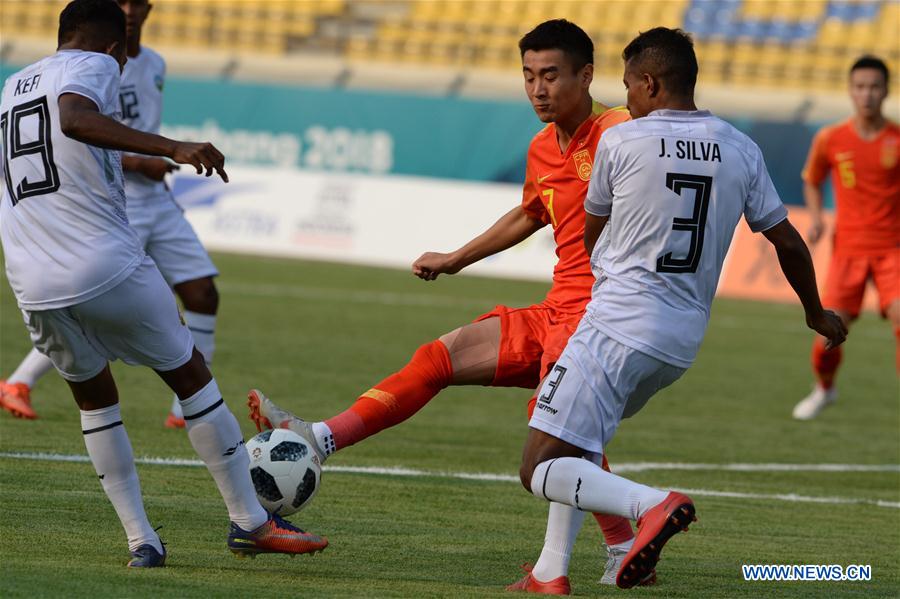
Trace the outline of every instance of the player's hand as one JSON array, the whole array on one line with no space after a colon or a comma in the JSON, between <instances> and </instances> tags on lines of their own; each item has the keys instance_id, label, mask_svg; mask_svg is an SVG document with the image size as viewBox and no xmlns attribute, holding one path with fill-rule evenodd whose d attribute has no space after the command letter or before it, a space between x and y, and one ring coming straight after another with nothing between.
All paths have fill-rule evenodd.
<instances>
[{"instance_id":1,"label":"player's hand","mask_svg":"<svg viewBox=\"0 0 900 599\"><path fill-rule=\"evenodd\" d=\"M227 183L229 179L224 169L225 156L210 143L176 142L171 158L176 162L182 164L190 164L195 167L197 174L205 173L208 178L215 172Z\"/></svg>"},{"instance_id":2,"label":"player's hand","mask_svg":"<svg viewBox=\"0 0 900 599\"><path fill-rule=\"evenodd\" d=\"M161 158L149 157L140 159L138 170L141 174L150 179L156 181L163 181L167 174L180 168L178 165Z\"/></svg>"},{"instance_id":3,"label":"player's hand","mask_svg":"<svg viewBox=\"0 0 900 599\"><path fill-rule=\"evenodd\" d=\"M816 244L819 240L824 232L825 228L825 224L823 219L821 217L814 219L810 225L808 232L808 240L810 244Z\"/></svg>"},{"instance_id":4,"label":"player's hand","mask_svg":"<svg viewBox=\"0 0 900 599\"><path fill-rule=\"evenodd\" d=\"M456 264L453 254L427 252L418 258L412 265L412 271L415 276L427 281L435 280L441 274L456 274L462 268Z\"/></svg>"},{"instance_id":5,"label":"player's hand","mask_svg":"<svg viewBox=\"0 0 900 599\"><path fill-rule=\"evenodd\" d=\"M825 346L827 350L833 349L844 342L848 333L848 329L843 321L835 312L828 310L823 310L821 314L815 317L807 317L807 325L825 338L826 342Z\"/></svg>"}]
</instances>

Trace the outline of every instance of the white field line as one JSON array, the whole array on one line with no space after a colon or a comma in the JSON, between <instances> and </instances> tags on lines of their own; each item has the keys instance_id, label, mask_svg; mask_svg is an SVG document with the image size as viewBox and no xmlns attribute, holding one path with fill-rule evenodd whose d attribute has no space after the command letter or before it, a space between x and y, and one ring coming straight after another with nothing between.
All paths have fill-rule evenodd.
<instances>
[{"instance_id":1,"label":"white field line","mask_svg":"<svg viewBox=\"0 0 900 599\"><path fill-rule=\"evenodd\" d=\"M269 283L255 284L222 281L217 283L220 290L227 294L272 298L276 297L334 302L342 302L407 307L476 309L486 311L498 303L498 299L474 298L463 298L434 294L384 292L364 291L334 288ZM793 324L781 321L770 320L765 329L769 332L812 335L809 329L803 324L798 313ZM713 327L741 330L760 330L756 325L736 317L723 315L714 317L712 321ZM852 334L869 339L887 340L891 335L886 325L882 330L859 329ZM534 297L535 302L540 301L541 297Z\"/></svg>"},{"instance_id":2,"label":"white field line","mask_svg":"<svg viewBox=\"0 0 900 599\"><path fill-rule=\"evenodd\" d=\"M900 472L900 465L893 464L877 465L831 464L719 464L659 463L645 462L641 463L623 463L615 467L617 472L636 472L648 470L740 471L750 472ZM900 502L896 502L864 498L809 496L794 494L768 494L735 492L700 489L678 489L691 495L713 497L840 505L861 504L887 508L900 509ZM325 466L326 472L382 475L389 476L424 477L495 482L519 482L518 476L503 474L429 471L396 467ZM0 458L61 462L89 463L89 456L82 455L39 453L0 452ZM204 463L195 459L161 458L146 457L134 459L136 463L146 465L202 467Z\"/></svg>"}]
</instances>

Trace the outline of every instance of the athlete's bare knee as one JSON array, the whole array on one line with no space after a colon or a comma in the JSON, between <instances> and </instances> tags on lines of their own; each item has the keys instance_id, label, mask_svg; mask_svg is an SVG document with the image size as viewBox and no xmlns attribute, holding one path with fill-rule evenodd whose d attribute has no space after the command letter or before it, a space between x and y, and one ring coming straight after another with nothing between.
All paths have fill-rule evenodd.
<instances>
[{"instance_id":1,"label":"athlete's bare knee","mask_svg":"<svg viewBox=\"0 0 900 599\"><path fill-rule=\"evenodd\" d=\"M202 355L195 347L193 353L189 361L171 371L155 371L180 399L186 399L197 393L212 380L212 375L209 370Z\"/></svg>"},{"instance_id":2,"label":"athlete's bare knee","mask_svg":"<svg viewBox=\"0 0 900 599\"><path fill-rule=\"evenodd\" d=\"M440 337L440 341L447 347L453 369L453 384L461 385L474 384L490 384L493 380L496 372L499 353L500 335L499 318L491 318L463 326Z\"/></svg>"},{"instance_id":3,"label":"athlete's bare knee","mask_svg":"<svg viewBox=\"0 0 900 599\"><path fill-rule=\"evenodd\" d=\"M219 295L212 277L204 277L175 285L174 289L186 310L203 314L208 314L213 315L217 313L219 302Z\"/></svg>"},{"instance_id":4,"label":"athlete's bare knee","mask_svg":"<svg viewBox=\"0 0 900 599\"><path fill-rule=\"evenodd\" d=\"M105 408L117 404L119 400L117 389L108 364L100 373L88 380L77 382L67 381L76 402L80 410L89 411Z\"/></svg>"},{"instance_id":5,"label":"athlete's bare knee","mask_svg":"<svg viewBox=\"0 0 900 599\"><path fill-rule=\"evenodd\" d=\"M526 491L531 492L532 490L531 484L534 471L534 465L527 463L524 459L522 464L521 464L519 473L520 481Z\"/></svg>"}]
</instances>

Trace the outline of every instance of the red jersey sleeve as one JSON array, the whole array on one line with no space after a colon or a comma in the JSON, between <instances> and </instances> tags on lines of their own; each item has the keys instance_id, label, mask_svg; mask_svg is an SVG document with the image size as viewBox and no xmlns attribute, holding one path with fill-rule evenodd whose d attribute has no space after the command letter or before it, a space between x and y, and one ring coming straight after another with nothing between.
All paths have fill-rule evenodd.
<instances>
[{"instance_id":1,"label":"red jersey sleeve","mask_svg":"<svg viewBox=\"0 0 900 599\"><path fill-rule=\"evenodd\" d=\"M529 156L526 165L525 181L523 187L522 208L528 216L545 224L550 223L550 217L545 206L541 200L536 183L536 176L532 168L530 157L532 150L530 147Z\"/></svg>"},{"instance_id":2,"label":"red jersey sleeve","mask_svg":"<svg viewBox=\"0 0 900 599\"><path fill-rule=\"evenodd\" d=\"M807 160L801 175L804 182L814 185L820 185L826 178L830 168L830 164L828 160L827 146L830 138L831 127L820 130L815 136L808 155Z\"/></svg>"}]
</instances>

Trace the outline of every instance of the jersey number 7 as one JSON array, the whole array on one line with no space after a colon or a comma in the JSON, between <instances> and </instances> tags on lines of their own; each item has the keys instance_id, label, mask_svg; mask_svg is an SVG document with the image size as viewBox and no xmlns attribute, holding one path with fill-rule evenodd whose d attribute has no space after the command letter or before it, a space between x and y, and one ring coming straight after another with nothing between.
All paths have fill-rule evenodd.
<instances>
[{"instance_id":1,"label":"jersey number 7","mask_svg":"<svg viewBox=\"0 0 900 599\"><path fill-rule=\"evenodd\" d=\"M26 198L56 192L60 186L60 179L53 157L50 114L46 96L42 97L14 107L9 111L0 115L0 127L2 131L4 171L7 185L13 205ZM10 165L11 160L35 154L39 155L44 174L42 180L30 182L26 175L14 187ZM23 143L21 137L21 126L22 120L29 117L37 119L35 130L37 137L34 141Z\"/></svg>"},{"instance_id":2,"label":"jersey number 7","mask_svg":"<svg viewBox=\"0 0 900 599\"><path fill-rule=\"evenodd\" d=\"M684 189L695 191L693 209L691 218L674 218L672 227L674 231L683 231L691 233L690 248L686 256L682 258L674 258L671 251L657 258L656 272L680 274L685 273L695 273L699 265L704 239L704 233L713 180L711 176L706 176L676 173L666 173L666 186L676 194L681 196Z\"/></svg>"}]
</instances>

